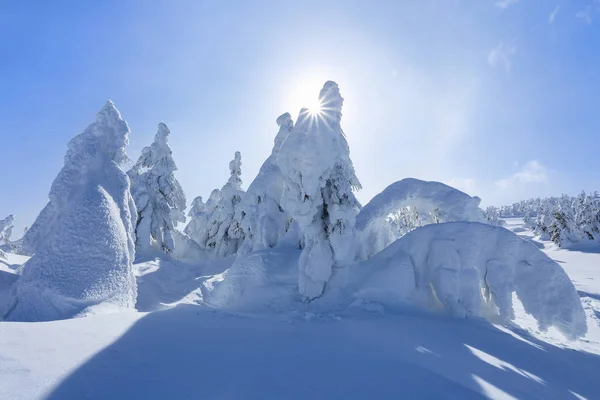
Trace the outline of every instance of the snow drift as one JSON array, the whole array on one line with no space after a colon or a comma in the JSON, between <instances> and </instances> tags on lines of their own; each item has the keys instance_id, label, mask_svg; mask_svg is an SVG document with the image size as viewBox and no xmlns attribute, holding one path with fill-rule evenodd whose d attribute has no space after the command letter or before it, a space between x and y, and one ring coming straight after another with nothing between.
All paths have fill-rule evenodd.
<instances>
[{"instance_id":1,"label":"snow drift","mask_svg":"<svg viewBox=\"0 0 600 400\"><path fill-rule=\"evenodd\" d=\"M560 266L532 244L503 228L475 222L453 222L425 226L408 233L372 258L362 263L353 274L351 280L356 286L354 297L389 305L412 301L430 307L441 307L452 314L461 317L499 317L505 321L514 319L512 294L515 293L527 312L537 320L540 329L545 330L553 325L571 339L582 337L587 331L585 315L579 296L568 276Z\"/></svg>"},{"instance_id":2,"label":"snow drift","mask_svg":"<svg viewBox=\"0 0 600 400\"><path fill-rule=\"evenodd\" d=\"M114 308L134 308L136 296L136 284L132 269L134 253L133 227L135 223L136 210L130 192L129 179L118 165L126 159L125 147L128 143L129 127L110 100L98 114L96 122L87 127L84 132L71 140L65 159L64 166L53 183L49 196L50 201L40 216L43 220L37 221L40 232L44 232L43 240L36 240L35 255L25 264L21 277L13 287L4 318L16 321L42 321L68 318L90 312L104 311Z\"/></svg>"},{"instance_id":3,"label":"snow drift","mask_svg":"<svg viewBox=\"0 0 600 400\"><path fill-rule=\"evenodd\" d=\"M419 217L420 223L424 225L436 222L465 221L485 222L483 212L479 207L480 200L454 188L439 182L431 182L410 178L406 178L390 185L375 197L361 209L356 218L356 227L359 237L358 258L363 260L369 258L389 245L402 235L393 227L387 218L405 207L414 207Z\"/></svg>"}]
</instances>

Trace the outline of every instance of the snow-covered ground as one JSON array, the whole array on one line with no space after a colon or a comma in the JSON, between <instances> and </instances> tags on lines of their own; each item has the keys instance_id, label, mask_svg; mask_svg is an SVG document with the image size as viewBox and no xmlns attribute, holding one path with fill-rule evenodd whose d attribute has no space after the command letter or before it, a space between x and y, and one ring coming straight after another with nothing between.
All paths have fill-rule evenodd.
<instances>
[{"instance_id":1,"label":"snow-covered ground","mask_svg":"<svg viewBox=\"0 0 600 400\"><path fill-rule=\"evenodd\" d=\"M0 399L193 399L213 399L432 398L497 398L592 399L600 397L600 324L600 249L562 250L547 242L535 242L532 233L522 228L522 220L508 220L507 228L531 240L566 270L580 294L588 320L588 335L580 341L568 342L552 329L546 333L537 332L535 322L516 303L517 325L509 328L477 319L459 319L416 310L386 311L379 307L360 307L333 313L318 314L297 308L288 312L250 314L207 306L203 301L204 294L214 275L222 272L233 262L232 258L204 265L191 265L162 261L153 261L135 265L138 284L138 309L146 312L129 312L42 323L0 322ZM7 292L16 279L15 270L26 258L9 254L7 260L0 259L0 310L7 299ZM294 277L280 276L276 282L293 282Z\"/></svg>"}]
</instances>

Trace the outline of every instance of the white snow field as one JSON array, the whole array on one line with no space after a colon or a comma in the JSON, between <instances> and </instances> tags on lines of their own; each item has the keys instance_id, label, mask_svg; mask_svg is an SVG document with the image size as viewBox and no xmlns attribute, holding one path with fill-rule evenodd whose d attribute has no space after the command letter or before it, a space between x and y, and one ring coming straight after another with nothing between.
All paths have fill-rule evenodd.
<instances>
[{"instance_id":1,"label":"white snow field","mask_svg":"<svg viewBox=\"0 0 600 400\"><path fill-rule=\"evenodd\" d=\"M326 307L328 312L319 312L318 302L304 304L297 293L297 259L300 251L291 246L256 252L245 258L228 258L198 266L159 259L134 265L138 286L137 310L42 323L0 322L0 399L335 399L442 398L592 399L600 397L600 323L600 249L580 251L557 249L549 242L537 242L519 219L509 220L507 227L532 242L565 269L581 297L588 326L587 335L576 341L568 341L555 327L541 333L534 318L527 314L516 293L514 297L515 323L493 323L479 317L456 318L443 311L433 312L406 306L388 307L360 295L350 307ZM17 279L16 270L28 258L7 253L7 259L0 259L0 309L4 307L11 286ZM432 230L425 227L413 232L421 236Z\"/></svg>"}]
</instances>

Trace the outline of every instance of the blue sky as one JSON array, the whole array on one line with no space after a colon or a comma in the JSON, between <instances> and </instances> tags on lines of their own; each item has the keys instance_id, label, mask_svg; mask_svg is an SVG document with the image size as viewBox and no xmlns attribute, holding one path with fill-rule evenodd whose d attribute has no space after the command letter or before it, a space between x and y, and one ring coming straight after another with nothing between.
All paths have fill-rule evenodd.
<instances>
[{"instance_id":1,"label":"blue sky","mask_svg":"<svg viewBox=\"0 0 600 400\"><path fill-rule=\"evenodd\" d=\"M504 204L525 198L600 189L600 126L598 94L600 90L600 0L546 0L280 1L118 1L86 2L74 1L2 2L0 6L0 134L4 169L0 189L0 217L14 212L19 230L30 224L46 202L50 184L61 167L68 140L89 125L106 100L111 97L132 129L128 154L135 160L141 148L152 141L158 122L166 122L172 129L171 145L180 170L178 176L190 200L223 185L228 175L228 163L237 149L242 152L245 187L251 181L271 149L277 129L275 118L288 110L295 118L301 106L315 98L325 80L337 80L345 100L342 124L348 138L355 167L365 189L357 195L364 203L392 182L407 177L443 181L482 198L485 204Z\"/></svg>"}]
</instances>

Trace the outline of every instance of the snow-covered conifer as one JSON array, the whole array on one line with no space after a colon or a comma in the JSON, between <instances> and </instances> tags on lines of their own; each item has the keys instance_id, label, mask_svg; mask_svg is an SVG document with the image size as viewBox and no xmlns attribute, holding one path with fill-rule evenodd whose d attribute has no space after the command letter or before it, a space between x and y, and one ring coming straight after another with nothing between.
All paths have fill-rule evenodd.
<instances>
[{"instance_id":1,"label":"snow-covered conifer","mask_svg":"<svg viewBox=\"0 0 600 400\"><path fill-rule=\"evenodd\" d=\"M230 173L230 178L220 191L216 189L212 193L206 205L206 211L207 215L202 217L194 226L187 230L188 234L204 249L214 256L224 257L232 255L237 252L244 240L244 233L241 224L238 210L244 194L242 189L241 170L241 152L235 152L235 158L229 163Z\"/></svg>"},{"instance_id":2,"label":"snow-covered conifer","mask_svg":"<svg viewBox=\"0 0 600 400\"><path fill-rule=\"evenodd\" d=\"M289 113L285 113L277 118L276 122L280 128L275 138L273 148L270 155L261 167L257 176L247 190L239 209L241 223L244 230L245 240L240 252L245 254L252 251L275 247L288 230L289 224L288 218L280 203L284 182L282 174L277 162L277 158L281 146L293 128L293 122Z\"/></svg>"},{"instance_id":3,"label":"snow-covered conifer","mask_svg":"<svg viewBox=\"0 0 600 400\"><path fill-rule=\"evenodd\" d=\"M108 101L97 116L97 120L69 142L68 148L63 167L54 181L49 194L50 201L40 216L45 220L36 222L39 232L44 232L43 240L36 240L35 255L25 264L21 277L13 287L4 316L8 320L31 321L62 319L95 311L104 312L114 308L133 308L136 300L136 283L132 267L135 252L133 234L136 215L135 205L131 196L129 180L119 165L127 159L125 148L128 143L129 128L112 102Z\"/></svg>"},{"instance_id":4,"label":"snow-covered conifer","mask_svg":"<svg viewBox=\"0 0 600 400\"><path fill-rule=\"evenodd\" d=\"M169 254L174 250L173 232L177 222L185 222L186 197L181 186L175 177L176 165L168 142L170 130L166 124L160 123L153 143L143 149L140 157L135 165L128 173L132 180L132 192L138 211L138 217L136 229L136 245L141 252L149 251L153 245Z\"/></svg>"},{"instance_id":5,"label":"snow-covered conifer","mask_svg":"<svg viewBox=\"0 0 600 400\"><path fill-rule=\"evenodd\" d=\"M1 221L0 219L0 245L10 246L12 233L14 222L14 215L10 215Z\"/></svg>"},{"instance_id":6,"label":"snow-covered conifer","mask_svg":"<svg viewBox=\"0 0 600 400\"><path fill-rule=\"evenodd\" d=\"M284 189L281 201L282 208L298 223L304 238L304 246L299 262L299 292L307 301L321 296L335 266L347 264L353 261L355 254L355 219L360 205L353 192L361 187L349 155L349 148L340 124L343 99L335 82L327 81L320 93L319 98L322 107L319 112L311 112L306 109L301 110L298 121L281 147L278 157L278 164L284 176Z\"/></svg>"}]
</instances>

